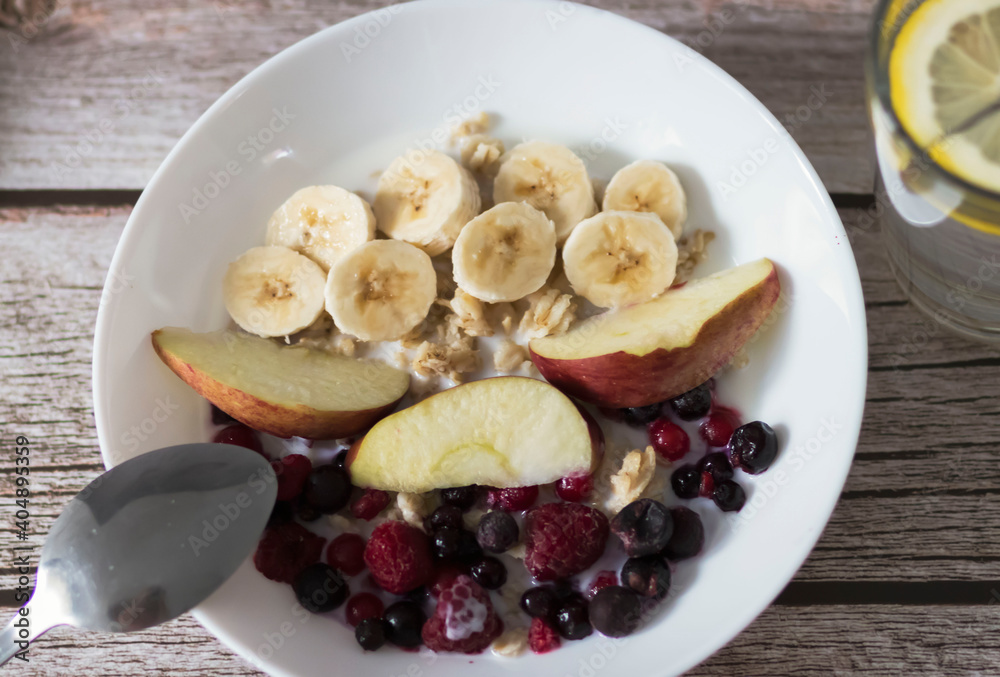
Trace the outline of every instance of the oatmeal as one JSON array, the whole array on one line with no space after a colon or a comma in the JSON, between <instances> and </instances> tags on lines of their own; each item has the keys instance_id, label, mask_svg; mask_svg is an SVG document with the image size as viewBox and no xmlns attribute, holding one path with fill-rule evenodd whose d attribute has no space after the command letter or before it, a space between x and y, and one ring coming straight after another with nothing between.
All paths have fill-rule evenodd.
<instances>
[{"instance_id":1,"label":"oatmeal","mask_svg":"<svg viewBox=\"0 0 1000 677\"><path fill-rule=\"evenodd\" d=\"M452 130L451 137L453 141L488 131L491 121L489 116L484 110L464 120L456 125Z\"/></svg>"},{"instance_id":2,"label":"oatmeal","mask_svg":"<svg viewBox=\"0 0 1000 677\"><path fill-rule=\"evenodd\" d=\"M568 330L570 326L575 319L576 305L571 295L562 293L557 289L547 289L543 288L527 297L531 306L523 315L518 328L520 333L527 339L537 338L561 334Z\"/></svg>"},{"instance_id":3,"label":"oatmeal","mask_svg":"<svg viewBox=\"0 0 1000 677\"><path fill-rule=\"evenodd\" d=\"M507 630L491 644L491 650L495 655L509 658L518 656L524 653L528 647L528 630L520 627Z\"/></svg>"},{"instance_id":4,"label":"oatmeal","mask_svg":"<svg viewBox=\"0 0 1000 677\"><path fill-rule=\"evenodd\" d=\"M500 158L504 151L504 144L500 140L481 134L475 134L465 139L462 146L461 157L463 166L476 173L489 176L495 174Z\"/></svg>"},{"instance_id":5,"label":"oatmeal","mask_svg":"<svg viewBox=\"0 0 1000 677\"><path fill-rule=\"evenodd\" d=\"M623 459L620 470L609 478L611 489L611 496L605 503L605 508L612 514L617 514L627 505L640 498L653 478L657 467L656 455L652 446L647 446L644 451L635 450L628 453Z\"/></svg>"},{"instance_id":6,"label":"oatmeal","mask_svg":"<svg viewBox=\"0 0 1000 677\"><path fill-rule=\"evenodd\" d=\"M424 494L417 494L401 492L396 496L396 506L400 511L403 521L422 530L424 529L424 519L431 511L431 497Z\"/></svg>"},{"instance_id":7,"label":"oatmeal","mask_svg":"<svg viewBox=\"0 0 1000 677\"><path fill-rule=\"evenodd\" d=\"M689 235L683 236L677 243L678 252L677 269L674 284L685 282L690 279L696 266L708 258L707 247L715 238L715 234L711 231L706 231L699 229Z\"/></svg>"},{"instance_id":8,"label":"oatmeal","mask_svg":"<svg viewBox=\"0 0 1000 677\"><path fill-rule=\"evenodd\" d=\"M486 316L486 309L483 302L465 292L461 288L457 288L452 299L440 302L454 312L454 322L470 337L493 336L494 330Z\"/></svg>"},{"instance_id":9,"label":"oatmeal","mask_svg":"<svg viewBox=\"0 0 1000 677\"><path fill-rule=\"evenodd\" d=\"M494 367L498 373L505 374L509 374L519 370L527 362L531 362L527 348L508 339L503 339L493 355Z\"/></svg>"}]
</instances>

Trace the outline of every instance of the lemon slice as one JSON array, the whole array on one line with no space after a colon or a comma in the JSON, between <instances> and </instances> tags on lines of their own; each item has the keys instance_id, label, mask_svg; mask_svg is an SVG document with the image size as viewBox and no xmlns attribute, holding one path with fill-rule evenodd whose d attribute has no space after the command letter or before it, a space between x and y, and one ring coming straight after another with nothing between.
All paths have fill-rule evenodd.
<instances>
[{"instance_id":1,"label":"lemon slice","mask_svg":"<svg viewBox=\"0 0 1000 677\"><path fill-rule=\"evenodd\" d=\"M927 0L916 9L899 31L889 57L889 76L892 104L904 128L929 154L931 158L949 172L981 187L1000 192L1000 3L995 0Z\"/></svg>"}]
</instances>

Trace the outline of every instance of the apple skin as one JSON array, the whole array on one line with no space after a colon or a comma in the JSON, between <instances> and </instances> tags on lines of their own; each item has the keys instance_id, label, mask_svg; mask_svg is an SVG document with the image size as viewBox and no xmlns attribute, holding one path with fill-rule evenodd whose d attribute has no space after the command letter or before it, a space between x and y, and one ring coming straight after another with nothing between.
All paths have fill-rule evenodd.
<instances>
[{"instance_id":1,"label":"apple skin","mask_svg":"<svg viewBox=\"0 0 1000 677\"><path fill-rule=\"evenodd\" d=\"M215 380L160 346L156 339L159 330L153 332L151 337L154 350L161 360L180 378L203 397L237 420L256 430L286 439L294 436L310 439L337 439L357 434L365 430L392 411L403 397L383 406L366 410L350 411L322 411L306 406L287 407L271 403Z\"/></svg>"},{"instance_id":2,"label":"apple skin","mask_svg":"<svg viewBox=\"0 0 1000 677\"><path fill-rule=\"evenodd\" d=\"M595 417L587 410L577 402L576 404L578 410L579 410L587 424L592 444L592 461L590 471L592 475L600 466L604 457L606 446L606 440L603 431Z\"/></svg>"},{"instance_id":3,"label":"apple skin","mask_svg":"<svg viewBox=\"0 0 1000 677\"><path fill-rule=\"evenodd\" d=\"M704 323L689 346L674 348L658 348L641 356L621 351L591 357L558 359L540 355L529 347L531 360L544 378L569 396L603 407L621 408L645 406L675 397L705 382L729 362L739 349L750 339L765 320L778 299L781 288L777 270L772 266L771 272L757 284L742 293Z\"/></svg>"}]
</instances>

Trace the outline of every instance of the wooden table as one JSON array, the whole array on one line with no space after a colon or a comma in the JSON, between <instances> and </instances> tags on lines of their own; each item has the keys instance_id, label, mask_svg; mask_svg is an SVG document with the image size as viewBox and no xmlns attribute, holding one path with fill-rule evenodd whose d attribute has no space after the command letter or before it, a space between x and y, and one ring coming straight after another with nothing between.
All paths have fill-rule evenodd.
<instances>
[{"instance_id":1,"label":"wooden table","mask_svg":"<svg viewBox=\"0 0 1000 677\"><path fill-rule=\"evenodd\" d=\"M731 644L691 673L699 675L853 674L862 673L996 674L1000 667L1000 636L992 632L1000 596L1000 472L993 429L1000 404L1000 352L950 336L912 309L888 271L877 230L865 213L873 204L873 167L863 102L862 62L870 0L634 0L622 8L609 0L600 3L686 42L734 75L785 123L811 159L841 212L858 260L868 309L870 364L867 410L854 466L834 516L809 560L773 606ZM31 438L34 491L30 542L38 544L65 502L102 470L92 416L90 365L93 328L104 276L121 230L143 186L176 140L222 92L263 60L314 31L378 6L378 0L263 0L167 3L162 0L52 0L57 6L0 35L0 243L4 257L0 275L0 400L3 531L0 535L0 603L8 614L15 605L13 446L17 434ZM140 674L243 675L258 674L186 616L156 629L116 638L57 629L38 642L17 674ZM0 17L14 4L44 6L47 0L0 1ZM806 104L817 89L827 100L816 111Z\"/></svg>"}]
</instances>

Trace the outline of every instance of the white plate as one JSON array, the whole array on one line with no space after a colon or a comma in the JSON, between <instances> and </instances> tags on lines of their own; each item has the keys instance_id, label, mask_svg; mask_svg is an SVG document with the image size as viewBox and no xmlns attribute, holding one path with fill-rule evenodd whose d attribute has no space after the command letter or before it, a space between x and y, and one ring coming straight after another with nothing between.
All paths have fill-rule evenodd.
<instances>
[{"instance_id":1,"label":"white plate","mask_svg":"<svg viewBox=\"0 0 1000 677\"><path fill-rule=\"evenodd\" d=\"M253 663L276 675L350 674L468 676L517 672L544 675L586 675L612 665L611 674L675 675L703 660L747 626L787 584L823 530L849 469L860 426L866 383L866 327L859 279L844 228L812 167L774 118L732 78L688 48L650 28L593 8L562 2L478 2L432 0L378 11L327 29L277 55L245 78L208 110L172 151L139 200L115 254L99 313L95 342L94 391L98 436L108 466L153 448L205 439L205 403L159 363L149 345L149 331L167 324L214 330L226 321L219 283L228 261L262 241L268 214L292 192L303 185L328 182L371 191L371 174L409 146L445 136L452 119L482 108L495 116L497 135L511 142L530 136L566 143L583 154L594 176L605 179L633 158L657 158L674 166L690 194L690 227L712 228L719 235L703 273L767 255L779 265L786 296L764 338L751 346L751 365L722 379L729 400L751 417L772 422L784 444L778 461L766 475L744 481L751 499L740 515L718 520L703 555L683 567L666 613L626 641L611 642L596 635L543 656L528 655L516 660L445 655L436 658L389 649L364 656L347 628L325 618L296 616L289 587L267 581L247 564L195 614L217 637Z\"/></svg>"}]
</instances>

